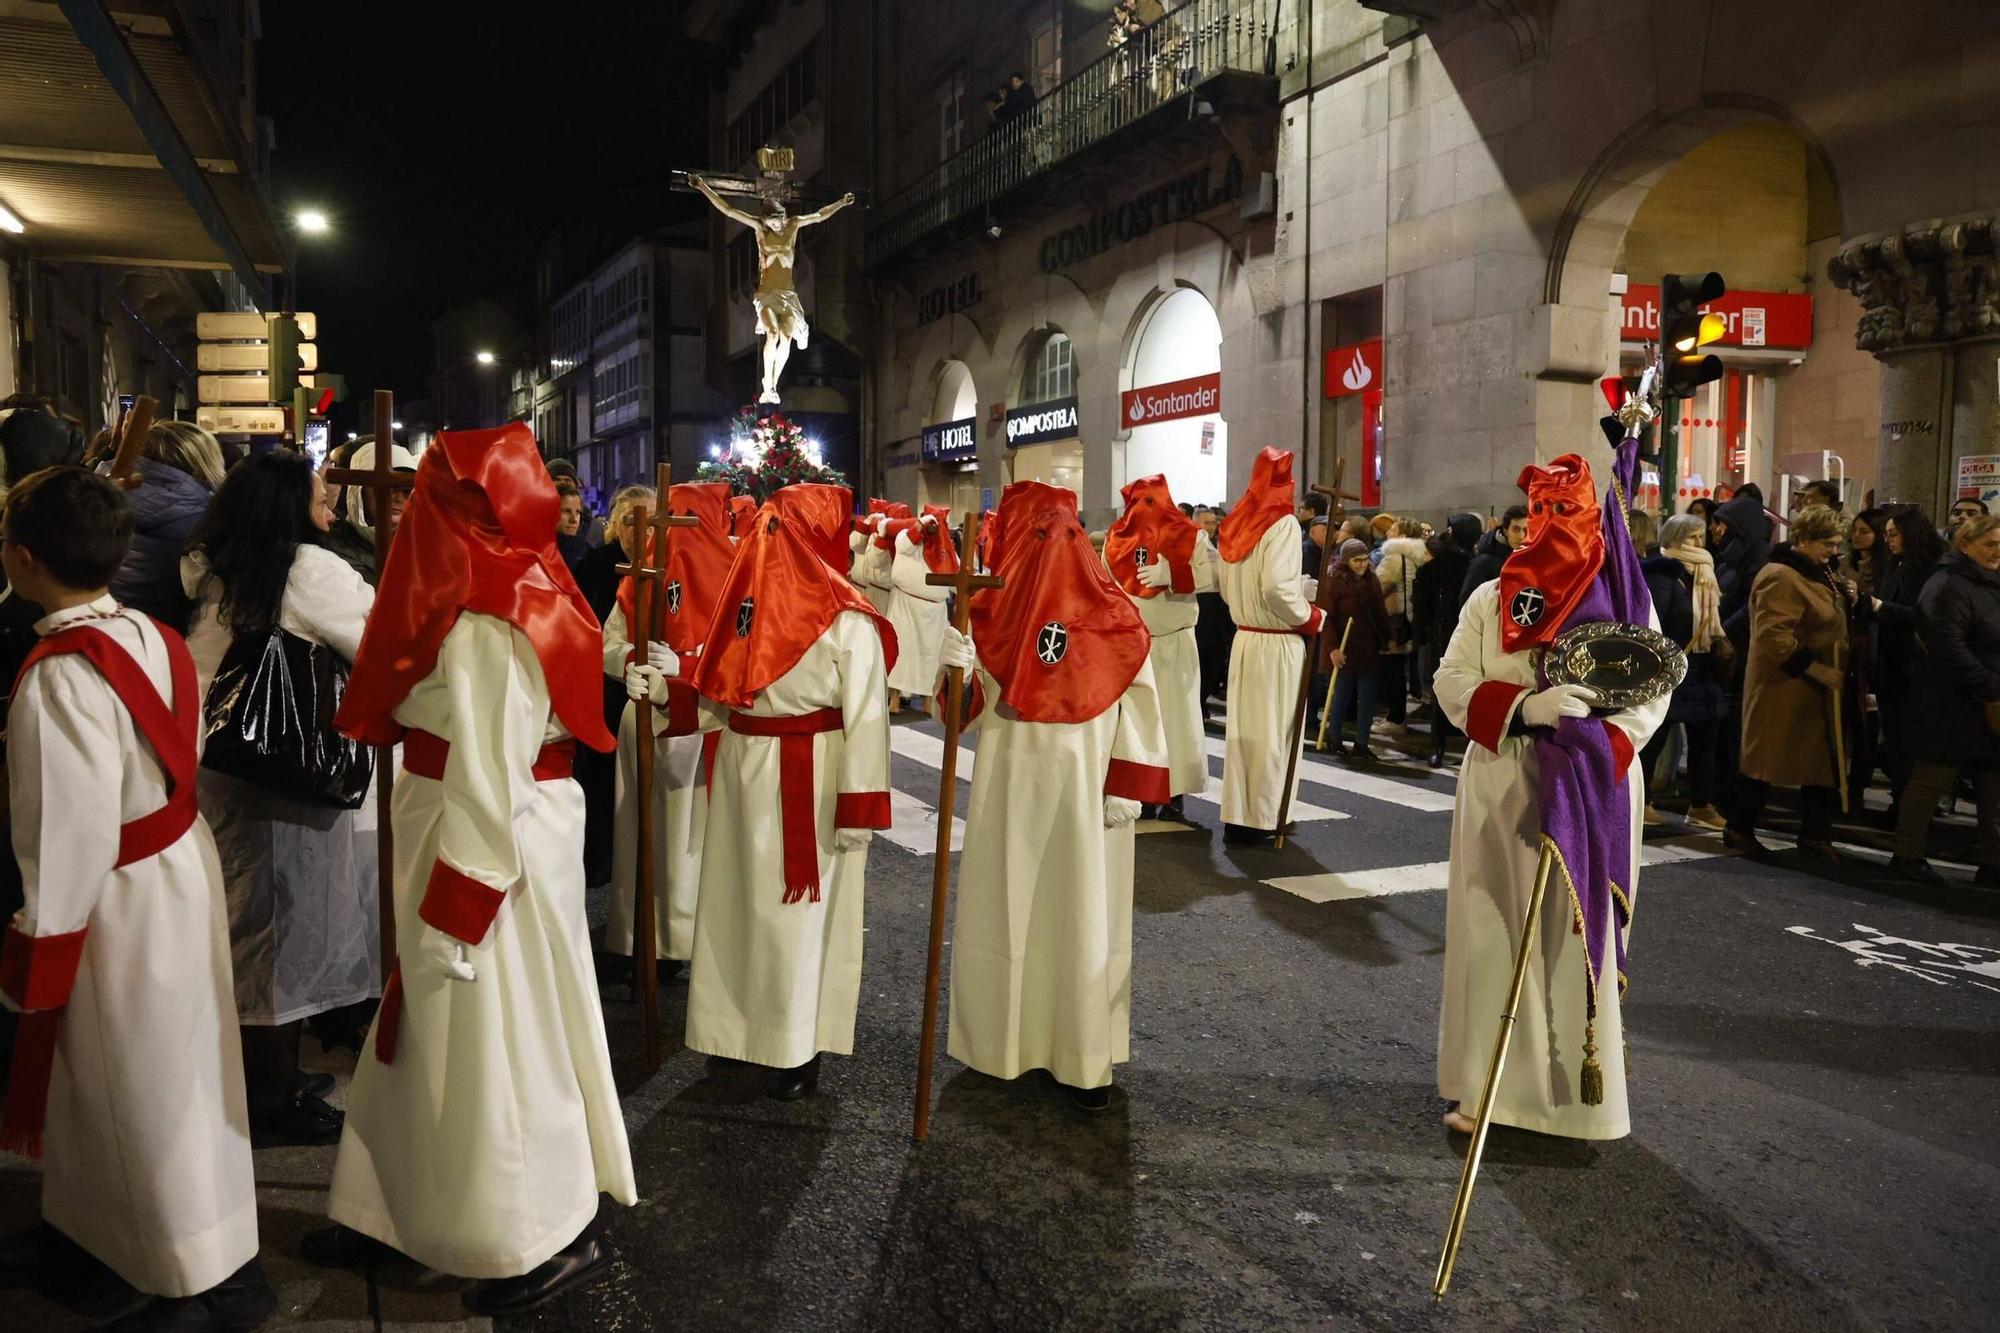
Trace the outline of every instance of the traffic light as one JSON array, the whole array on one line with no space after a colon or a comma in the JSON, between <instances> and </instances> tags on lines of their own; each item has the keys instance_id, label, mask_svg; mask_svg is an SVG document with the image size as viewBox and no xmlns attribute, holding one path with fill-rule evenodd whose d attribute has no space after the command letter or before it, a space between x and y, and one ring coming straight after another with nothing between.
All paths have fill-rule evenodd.
<instances>
[{"instance_id":1,"label":"traffic light","mask_svg":"<svg viewBox=\"0 0 2000 1333\"><path fill-rule=\"evenodd\" d=\"M289 315L275 315L269 319L267 334L267 371L270 402L289 403L300 386L301 361L300 356L301 333L299 322Z\"/></svg>"},{"instance_id":2,"label":"traffic light","mask_svg":"<svg viewBox=\"0 0 2000 1333\"><path fill-rule=\"evenodd\" d=\"M1690 397L1699 386L1720 378L1724 370L1720 359L1699 349L1722 338L1727 324L1721 315L1701 313L1699 307L1719 299L1727 289L1720 273L1711 272L1703 274L1666 274L1660 283L1659 362L1662 368L1661 397L1669 399Z\"/></svg>"}]
</instances>

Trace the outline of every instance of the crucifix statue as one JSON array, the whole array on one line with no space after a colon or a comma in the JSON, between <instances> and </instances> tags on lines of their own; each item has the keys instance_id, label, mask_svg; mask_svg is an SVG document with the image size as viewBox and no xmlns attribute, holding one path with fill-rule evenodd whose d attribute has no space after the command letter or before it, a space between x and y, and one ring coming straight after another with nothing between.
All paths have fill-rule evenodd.
<instances>
[{"instance_id":1,"label":"crucifix statue","mask_svg":"<svg viewBox=\"0 0 2000 1333\"><path fill-rule=\"evenodd\" d=\"M788 213L784 201L793 195L785 179L793 164L793 151L787 148L768 147L758 150L760 181L745 191L739 182L729 181L730 193L751 195L761 200L762 211L754 213L732 204L715 182L704 176L688 172L686 182L702 194L724 216L753 230L759 258L759 280L752 300L764 343L761 403L780 403L779 380L794 345L803 350L808 345L810 326L794 283L797 239L802 229L825 221L856 201L851 191L816 210L795 216Z\"/></svg>"}]
</instances>

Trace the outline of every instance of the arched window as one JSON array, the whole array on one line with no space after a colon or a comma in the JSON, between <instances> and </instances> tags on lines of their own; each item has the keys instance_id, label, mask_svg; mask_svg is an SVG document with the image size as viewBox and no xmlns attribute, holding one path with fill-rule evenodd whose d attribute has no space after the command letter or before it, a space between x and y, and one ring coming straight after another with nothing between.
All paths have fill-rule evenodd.
<instances>
[{"instance_id":1,"label":"arched window","mask_svg":"<svg viewBox=\"0 0 2000 1333\"><path fill-rule=\"evenodd\" d=\"M1074 351L1071 339L1061 331L1049 331L1029 357L1023 371L1019 401L1023 406L1069 398L1076 394Z\"/></svg>"}]
</instances>

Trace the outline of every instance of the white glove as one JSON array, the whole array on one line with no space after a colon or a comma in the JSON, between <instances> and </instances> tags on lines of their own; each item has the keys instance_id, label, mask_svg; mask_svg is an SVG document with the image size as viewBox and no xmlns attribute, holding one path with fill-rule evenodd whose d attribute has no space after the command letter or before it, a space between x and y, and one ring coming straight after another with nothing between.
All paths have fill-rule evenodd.
<instances>
[{"instance_id":1,"label":"white glove","mask_svg":"<svg viewBox=\"0 0 2000 1333\"><path fill-rule=\"evenodd\" d=\"M477 974L469 958L468 945L441 931L426 925L420 941L419 950L427 965L449 979L464 982L476 981Z\"/></svg>"},{"instance_id":2,"label":"white glove","mask_svg":"<svg viewBox=\"0 0 2000 1333\"><path fill-rule=\"evenodd\" d=\"M946 669L957 668L970 673L976 670L978 658L971 639L952 626L947 625L940 650L940 663Z\"/></svg>"},{"instance_id":3,"label":"white glove","mask_svg":"<svg viewBox=\"0 0 2000 1333\"><path fill-rule=\"evenodd\" d=\"M1172 580L1171 566L1165 556L1157 556L1152 563L1139 569L1137 575L1139 582L1145 587L1159 589L1170 588Z\"/></svg>"},{"instance_id":4,"label":"white glove","mask_svg":"<svg viewBox=\"0 0 2000 1333\"><path fill-rule=\"evenodd\" d=\"M1302 597L1310 605L1317 604L1319 592L1319 582L1315 577L1302 575L1300 580Z\"/></svg>"},{"instance_id":5,"label":"white glove","mask_svg":"<svg viewBox=\"0 0 2000 1333\"><path fill-rule=\"evenodd\" d=\"M669 679L677 679L681 673L681 658L668 646L662 642L654 641L648 645L648 665L657 670Z\"/></svg>"},{"instance_id":6,"label":"white glove","mask_svg":"<svg viewBox=\"0 0 2000 1333\"><path fill-rule=\"evenodd\" d=\"M1576 684L1555 686L1532 694L1520 705L1520 716L1525 724L1532 727L1553 727L1563 718L1583 718L1589 715L1592 701L1597 693L1587 686Z\"/></svg>"},{"instance_id":7,"label":"white glove","mask_svg":"<svg viewBox=\"0 0 2000 1333\"><path fill-rule=\"evenodd\" d=\"M1141 803L1113 796L1105 796L1103 822L1106 829L1114 829L1128 826L1136 822L1141 813Z\"/></svg>"},{"instance_id":8,"label":"white glove","mask_svg":"<svg viewBox=\"0 0 2000 1333\"><path fill-rule=\"evenodd\" d=\"M669 702L669 677L658 668L647 664L633 663L626 668L625 682L629 698L634 701L646 700L657 706L666 706Z\"/></svg>"},{"instance_id":9,"label":"white glove","mask_svg":"<svg viewBox=\"0 0 2000 1333\"><path fill-rule=\"evenodd\" d=\"M834 844L835 852L850 852L864 850L872 840L873 831L869 829L847 828L835 829Z\"/></svg>"}]
</instances>

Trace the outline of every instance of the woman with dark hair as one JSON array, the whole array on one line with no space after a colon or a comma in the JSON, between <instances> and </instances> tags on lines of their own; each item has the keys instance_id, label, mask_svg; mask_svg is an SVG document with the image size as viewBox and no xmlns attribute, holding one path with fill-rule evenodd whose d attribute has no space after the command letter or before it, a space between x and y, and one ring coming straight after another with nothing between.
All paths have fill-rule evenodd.
<instances>
[{"instance_id":1,"label":"woman with dark hair","mask_svg":"<svg viewBox=\"0 0 2000 1333\"><path fill-rule=\"evenodd\" d=\"M356 812L288 795L205 768L198 773L198 803L214 834L227 891L236 993L253 1141L257 1146L334 1143L339 1137L342 1115L321 1098L331 1079L301 1076L297 1048L303 1019L364 1001L379 993L376 866L359 846L353 826ZM204 695L237 636L267 639L274 628L325 647L348 663L357 651L374 594L358 572L324 543L333 519L323 482L303 455L281 451L249 458L229 474L188 542L181 569L184 590L195 606L187 641Z\"/></svg>"},{"instance_id":2,"label":"woman with dark hair","mask_svg":"<svg viewBox=\"0 0 2000 1333\"><path fill-rule=\"evenodd\" d=\"M1847 539L1847 550L1840 560L1841 575L1855 584L1857 597L1864 602L1872 596L1884 572L1888 553L1885 530L1890 510L1875 506L1856 514L1850 524Z\"/></svg>"},{"instance_id":3,"label":"woman with dark hair","mask_svg":"<svg viewBox=\"0 0 2000 1333\"><path fill-rule=\"evenodd\" d=\"M1891 783L1892 803L1887 822L1893 828L1913 761L1909 721L1913 690L1920 666L1922 615L1919 605L1921 593L1947 551L1944 542L1924 511L1914 506L1898 506L1886 510L1883 546L1888 553L1871 597L1866 600L1875 628L1875 660L1872 680L1880 722L1880 762Z\"/></svg>"}]
</instances>

